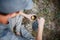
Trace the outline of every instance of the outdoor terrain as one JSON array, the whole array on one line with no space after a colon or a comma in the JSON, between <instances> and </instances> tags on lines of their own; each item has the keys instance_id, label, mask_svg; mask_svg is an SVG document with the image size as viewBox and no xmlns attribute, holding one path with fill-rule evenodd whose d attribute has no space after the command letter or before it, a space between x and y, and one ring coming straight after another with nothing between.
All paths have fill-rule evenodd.
<instances>
[{"instance_id":1,"label":"outdoor terrain","mask_svg":"<svg viewBox=\"0 0 60 40\"><path fill-rule=\"evenodd\" d=\"M33 13L37 14L38 17L44 17L46 21L45 23L43 35L43 40L60 40L60 0L33 0L34 2L34 8L31 10L25 10L25 12L29 14L30 12L32 14ZM28 30L30 32L34 35L32 36L36 36L36 32L30 29L32 29L31 23L33 22L25 21L26 24L28 24L26 27ZM28 28L28 26L29 26L29 27Z\"/></svg>"}]
</instances>

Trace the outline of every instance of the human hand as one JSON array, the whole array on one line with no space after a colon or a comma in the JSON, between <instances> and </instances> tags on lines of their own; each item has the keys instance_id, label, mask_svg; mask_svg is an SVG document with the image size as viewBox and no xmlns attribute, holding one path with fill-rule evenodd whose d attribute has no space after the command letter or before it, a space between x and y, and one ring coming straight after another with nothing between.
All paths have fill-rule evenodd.
<instances>
[{"instance_id":1,"label":"human hand","mask_svg":"<svg viewBox=\"0 0 60 40\"><path fill-rule=\"evenodd\" d=\"M42 17L38 19L38 25L40 26L44 26L45 21L46 20Z\"/></svg>"}]
</instances>

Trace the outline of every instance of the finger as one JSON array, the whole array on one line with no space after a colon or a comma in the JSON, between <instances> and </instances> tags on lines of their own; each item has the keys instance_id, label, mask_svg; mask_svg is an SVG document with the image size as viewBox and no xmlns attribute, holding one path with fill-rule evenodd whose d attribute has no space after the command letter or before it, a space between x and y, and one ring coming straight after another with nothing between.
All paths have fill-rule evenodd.
<instances>
[{"instance_id":1,"label":"finger","mask_svg":"<svg viewBox=\"0 0 60 40\"><path fill-rule=\"evenodd\" d=\"M39 20L38 18L38 23L40 26L44 26L45 20L44 18L40 18Z\"/></svg>"}]
</instances>

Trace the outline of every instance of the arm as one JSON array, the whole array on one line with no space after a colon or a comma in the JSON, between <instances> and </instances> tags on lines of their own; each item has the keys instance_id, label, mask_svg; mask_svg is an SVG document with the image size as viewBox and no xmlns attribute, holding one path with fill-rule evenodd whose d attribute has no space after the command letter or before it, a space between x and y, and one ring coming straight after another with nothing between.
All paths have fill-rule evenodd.
<instances>
[{"instance_id":1,"label":"arm","mask_svg":"<svg viewBox=\"0 0 60 40\"><path fill-rule=\"evenodd\" d=\"M35 14L26 14L22 12L19 12L22 14L19 14L25 17L31 21L34 21L30 18L34 15L37 15Z\"/></svg>"},{"instance_id":2,"label":"arm","mask_svg":"<svg viewBox=\"0 0 60 40\"><path fill-rule=\"evenodd\" d=\"M43 31L44 27L45 19L44 18L40 18L39 20L38 18L38 31L37 36L37 40L42 40Z\"/></svg>"}]
</instances>

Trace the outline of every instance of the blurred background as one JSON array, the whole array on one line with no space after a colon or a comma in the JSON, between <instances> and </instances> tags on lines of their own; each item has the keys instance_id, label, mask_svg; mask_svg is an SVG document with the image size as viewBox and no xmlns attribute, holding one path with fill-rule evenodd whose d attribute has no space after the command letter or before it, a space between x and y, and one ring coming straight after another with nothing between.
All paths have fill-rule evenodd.
<instances>
[{"instance_id":1,"label":"blurred background","mask_svg":"<svg viewBox=\"0 0 60 40\"><path fill-rule=\"evenodd\" d=\"M32 10L25 10L25 13L29 14L30 12L32 14L33 13L40 17L44 17L46 21L45 23L43 35L43 40L60 40L60 0L33 0L34 4L34 6ZM32 30L32 25L31 27L32 23L33 22L29 22L25 17L24 23L27 29L30 33L32 33L33 36L36 37L36 33L38 33Z\"/></svg>"}]
</instances>

